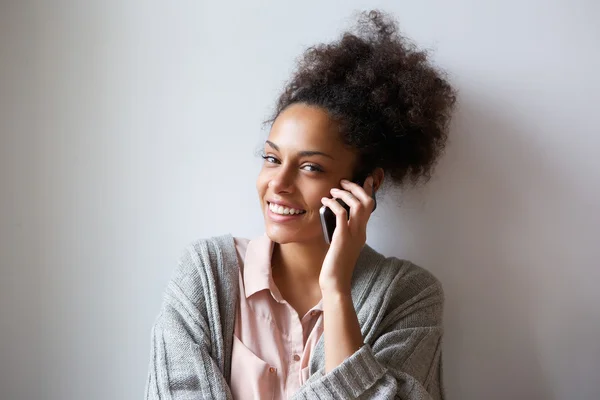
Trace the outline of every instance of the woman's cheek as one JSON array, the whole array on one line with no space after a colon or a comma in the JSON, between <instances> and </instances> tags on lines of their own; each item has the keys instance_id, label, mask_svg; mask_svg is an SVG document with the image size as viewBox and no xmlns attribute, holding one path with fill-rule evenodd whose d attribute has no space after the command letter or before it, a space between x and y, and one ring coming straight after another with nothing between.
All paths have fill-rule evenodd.
<instances>
[{"instance_id":1,"label":"woman's cheek","mask_svg":"<svg viewBox=\"0 0 600 400\"><path fill-rule=\"evenodd\" d=\"M311 205L313 209L318 210L323 205L321 201L322 197L331 197L330 189L323 189L325 190L320 190L316 192L311 195Z\"/></svg>"}]
</instances>

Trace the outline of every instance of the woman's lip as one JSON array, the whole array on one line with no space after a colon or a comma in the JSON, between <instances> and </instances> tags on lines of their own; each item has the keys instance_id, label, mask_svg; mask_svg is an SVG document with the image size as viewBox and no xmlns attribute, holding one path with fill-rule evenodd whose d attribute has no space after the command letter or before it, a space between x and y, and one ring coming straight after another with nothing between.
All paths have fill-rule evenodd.
<instances>
[{"instance_id":1,"label":"woman's lip","mask_svg":"<svg viewBox=\"0 0 600 400\"><path fill-rule=\"evenodd\" d=\"M285 222L295 220L302 217L305 213L301 214L287 215L283 215L275 213L271 211L269 206L267 203L266 208L266 212L269 218L275 222Z\"/></svg>"},{"instance_id":2,"label":"woman's lip","mask_svg":"<svg viewBox=\"0 0 600 400\"><path fill-rule=\"evenodd\" d=\"M301 207L284 202L274 201L267 200L267 205L271 203L274 204L284 207L291 208L295 208L293 209L304 211Z\"/></svg>"}]
</instances>

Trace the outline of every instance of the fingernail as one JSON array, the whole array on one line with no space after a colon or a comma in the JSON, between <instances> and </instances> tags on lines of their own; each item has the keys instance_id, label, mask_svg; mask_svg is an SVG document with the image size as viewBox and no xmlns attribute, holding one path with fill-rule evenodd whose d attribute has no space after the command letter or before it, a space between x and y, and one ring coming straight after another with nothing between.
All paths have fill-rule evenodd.
<instances>
[{"instance_id":1,"label":"fingernail","mask_svg":"<svg viewBox=\"0 0 600 400\"><path fill-rule=\"evenodd\" d=\"M346 184L350 182L349 181L345 179L342 179L341 182L342 183Z\"/></svg>"},{"instance_id":2,"label":"fingernail","mask_svg":"<svg viewBox=\"0 0 600 400\"><path fill-rule=\"evenodd\" d=\"M373 182L374 180L372 176L369 176L367 179L367 184L372 187L373 186Z\"/></svg>"}]
</instances>

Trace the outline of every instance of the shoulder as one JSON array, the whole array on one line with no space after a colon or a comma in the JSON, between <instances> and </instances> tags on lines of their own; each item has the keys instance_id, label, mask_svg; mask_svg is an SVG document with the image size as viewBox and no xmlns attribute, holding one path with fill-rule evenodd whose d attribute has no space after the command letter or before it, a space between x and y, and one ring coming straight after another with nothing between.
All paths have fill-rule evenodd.
<instances>
[{"instance_id":1,"label":"shoulder","mask_svg":"<svg viewBox=\"0 0 600 400\"><path fill-rule=\"evenodd\" d=\"M371 247L367 245L361 253L359 260L360 275L368 276L370 280L374 281L375 285L380 284L382 290L389 291L409 293L425 291L433 292L443 297L443 291L441 283L434 274L425 268L414 263L408 260L395 257L387 257Z\"/></svg>"},{"instance_id":2,"label":"shoulder","mask_svg":"<svg viewBox=\"0 0 600 400\"><path fill-rule=\"evenodd\" d=\"M408 260L391 257L385 259L389 264L394 266L395 273L388 292L389 310L393 310L392 315L402 316L402 325L414 326L441 326L443 318L443 312L445 299L442 284L430 271Z\"/></svg>"},{"instance_id":3,"label":"shoulder","mask_svg":"<svg viewBox=\"0 0 600 400\"><path fill-rule=\"evenodd\" d=\"M395 257L388 257L384 260L394 272L395 276L394 286L397 291L401 291L407 293L420 293L424 292L429 293L438 297L443 301L444 294L442 285L438 278L429 270L408 260Z\"/></svg>"},{"instance_id":4,"label":"shoulder","mask_svg":"<svg viewBox=\"0 0 600 400\"><path fill-rule=\"evenodd\" d=\"M196 239L188 243L180 252L178 259L178 264L174 274L173 281L183 286L190 288L200 286L229 284L234 282L238 269L238 262L234 240L232 234L225 234L223 235Z\"/></svg>"},{"instance_id":5,"label":"shoulder","mask_svg":"<svg viewBox=\"0 0 600 400\"><path fill-rule=\"evenodd\" d=\"M179 258L180 264L197 265L201 263L212 265L213 264L225 261L232 252L235 253L235 246L234 237L230 234L219 235L207 238L198 238L188 243L180 252Z\"/></svg>"},{"instance_id":6,"label":"shoulder","mask_svg":"<svg viewBox=\"0 0 600 400\"><path fill-rule=\"evenodd\" d=\"M432 323L437 323L441 321L444 302L444 294L441 282L435 275L425 268L405 259L384 256L371 248L366 251L371 253L371 264L366 268L370 283L364 286L369 288L363 296L380 298L380 306L387 310L386 313L405 315L422 310L427 310L430 315Z\"/></svg>"}]
</instances>

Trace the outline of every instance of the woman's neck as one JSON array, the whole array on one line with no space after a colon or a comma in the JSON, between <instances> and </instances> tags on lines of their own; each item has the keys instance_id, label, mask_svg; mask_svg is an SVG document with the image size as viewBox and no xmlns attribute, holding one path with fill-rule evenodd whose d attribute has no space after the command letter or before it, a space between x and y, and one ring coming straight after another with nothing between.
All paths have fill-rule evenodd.
<instances>
[{"instance_id":1,"label":"woman's neck","mask_svg":"<svg viewBox=\"0 0 600 400\"><path fill-rule=\"evenodd\" d=\"M319 277L323 262L329 247L321 238L320 240L313 242L292 243L282 244L275 243L272 256L272 266L275 274L289 282L301 282L305 285L309 286L318 285Z\"/></svg>"}]
</instances>

